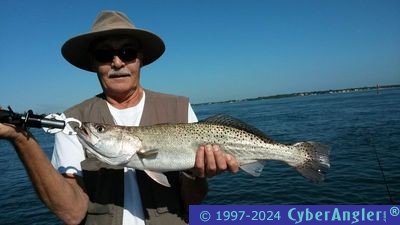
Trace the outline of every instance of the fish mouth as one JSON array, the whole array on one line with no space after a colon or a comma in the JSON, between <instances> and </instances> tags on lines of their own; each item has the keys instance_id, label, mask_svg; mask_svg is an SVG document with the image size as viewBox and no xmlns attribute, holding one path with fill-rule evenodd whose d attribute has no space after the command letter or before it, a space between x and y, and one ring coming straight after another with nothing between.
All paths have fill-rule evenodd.
<instances>
[{"instance_id":1,"label":"fish mouth","mask_svg":"<svg viewBox=\"0 0 400 225\"><path fill-rule=\"evenodd\" d=\"M77 133L78 138L83 140L88 141L88 140L90 136L88 129L83 126L79 127L76 127L75 129L76 135Z\"/></svg>"},{"instance_id":2,"label":"fish mouth","mask_svg":"<svg viewBox=\"0 0 400 225\"><path fill-rule=\"evenodd\" d=\"M77 131L78 134L84 134L85 136L89 136L89 132L87 130L84 126L80 127L79 127Z\"/></svg>"},{"instance_id":3,"label":"fish mouth","mask_svg":"<svg viewBox=\"0 0 400 225\"><path fill-rule=\"evenodd\" d=\"M118 156L114 157L111 157L102 153L102 152L98 150L96 146L92 143L92 141L90 137L92 134L96 139L99 137L90 131L90 128L88 128L83 125L79 128L76 129L76 132L79 140L83 147L85 148L91 153L98 157L102 158L102 160L111 165L120 165L118 164L117 164L111 159L118 158Z\"/></svg>"},{"instance_id":4,"label":"fish mouth","mask_svg":"<svg viewBox=\"0 0 400 225\"><path fill-rule=\"evenodd\" d=\"M85 143L89 141L87 140L89 136L89 135L84 127L79 127L81 128L76 128L75 131L79 141L82 143L82 142L86 142Z\"/></svg>"},{"instance_id":5,"label":"fish mouth","mask_svg":"<svg viewBox=\"0 0 400 225\"><path fill-rule=\"evenodd\" d=\"M90 134L94 135L96 137L93 133L90 132L90 129L89 129L84 126L82 126L78 128L77 127L76 131L78 138L79 139L84 142L88 145L89 145L91 149L94 149L94 145L91 142Z\"/></svg>"}]
</instances>

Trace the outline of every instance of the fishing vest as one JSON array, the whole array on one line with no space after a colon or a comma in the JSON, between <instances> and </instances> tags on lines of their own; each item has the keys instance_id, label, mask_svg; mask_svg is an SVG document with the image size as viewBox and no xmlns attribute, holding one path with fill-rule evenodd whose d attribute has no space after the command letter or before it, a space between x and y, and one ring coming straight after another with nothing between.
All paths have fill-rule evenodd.
<instances>
[{"instance_id":1,"label":"fishing vest","mask_svg":"<svg viewBox=\"0 0 400 225\"><path fill-rule=\"evenodd\" d=\"M117 225L121 225L122 223L124 204L124 168L119 166L112 166L99 161L92 155L85 150L86 158L81 164L84 183L86 191L89 197L89 205L86 217L80 224ZM142 171L136 170L136 175L144 213L145 220L145 224L149 225L162 224L188 224L188 212L185 211L182 203L181 194L180 172L170 172L164 173L167 177L172 187L165 187L155 182ZM184 97L168 95L145 90L145 102L142 117L140 122L140 126L151 125L165 123L187 123L188 119L188 98ZM108 108L104 95L100 94L77 105L65 111L65 116L75 118L83 122L93 122L105 124L115 124L112 116Z\"/></svg>"}]
</instances>

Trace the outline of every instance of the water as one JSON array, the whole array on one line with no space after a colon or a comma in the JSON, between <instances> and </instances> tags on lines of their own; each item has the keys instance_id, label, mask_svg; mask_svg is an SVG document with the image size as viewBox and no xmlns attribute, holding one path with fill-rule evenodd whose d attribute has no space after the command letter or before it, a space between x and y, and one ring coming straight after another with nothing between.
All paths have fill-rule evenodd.
<instances>
[{"instance_id":1,"label":"water","mask_svg":"<svg viewBox=\"0 0 400 225\"><path fill-rule=\"evenodd\" d=\"M400 204L400 154L398 146L400 145L400 89L388 89L377 93L372 91L330 95L322 95L219 104L193 106L195 111L200 119L220 113L229 114L257 127L274 140L285 143L293 143L298 141L311 140L322 142L331 146L331 167L324 182L319 184L314 184L309 182L288 166L278 162L268 162L261 176L256 178L242 172L233 175L228 173L210 179L210 191L204 202L206 204ZM0 179L0 224L60 224L54 215L46 209L37 197L24 169L22 164L8 142L0 141L0 168L2 172ZM38 130L32 130L46 152L50 156L53 145L53 137ZM378 163L379 158L382 172Z\"/></svg>"}]
</instances>

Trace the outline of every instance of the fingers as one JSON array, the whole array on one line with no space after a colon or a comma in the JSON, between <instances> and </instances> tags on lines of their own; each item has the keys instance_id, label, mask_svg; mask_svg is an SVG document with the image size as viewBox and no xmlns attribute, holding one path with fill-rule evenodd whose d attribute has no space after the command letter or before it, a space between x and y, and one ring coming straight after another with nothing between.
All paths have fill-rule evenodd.
<instances>
[{"instance_id":1,"label":"fingers","mask_svg":"<svg viewBox=\"0 0 400 225\"><path fill-rule=\"evenodd\" d=\"M205 177L205 147L200 145L196 153L195 164L194 169L194 173L199 177Z\"/></svg>"},{"instance_id":2,"label":"fingers","mask_svg":"<svg viewBox=\"0 0 400 225\"><path fill-rule=\"evenodd\" d=\"M199 146L196 154L195 165L195 172L197 176L202 177L211 177L216 175L227 170L236 173L239 169L238 163L235 158L230 155L223 152L218 145L211 145L209 144L204 146Z\"/></svg>"},{"instance_id":3,"label":"fingers","mask_svg":"<svg viewBox=\"0 0 400 225\"><path fill-rule=\"evenodd\" d=\"M225 159L226 159L226 163L229 171L235 173L239 171L239 165L237 161L234 157L229 154L226 154Z\"/></svg>"},{"instance_id":4,"label":"fingers","mask_svg":"<svg viewBox=\"0 0 400 225\"><path fill-rule=\"evenodd\" d=\"M205 173L207 177L211 177L215 175L217 169L215 160L214 155L213 149L211 145L206 145L205 148L205 159L206 165L205 163L206 169Z\"/></svg>"},{"instance_id":5,"label":"fingers","mask_svg":"<svg viewBox=\"0 0 400 225\"><path fill-rule=\"evenodd\" d=\"M227 163L225 158L225 154L220 148L218 145L212 145L212 151L213 155L212 156L214 160L215 166L206 172L211 172L210 176L213 176L225 171L226 171L227 167Z\"/></svg>"},{"instance_id":6,"label":"fingers","mask_svg":"<svg viewBox=\"0 0 400 225\"><path fill-rule=\"evenodd\" d=\"M218 145L206 145L205 148L206 171L206 173L207 177L211 177L216 175L226 170L227 166L223 152L220 149Z\"/></svg>"}]
</instances>

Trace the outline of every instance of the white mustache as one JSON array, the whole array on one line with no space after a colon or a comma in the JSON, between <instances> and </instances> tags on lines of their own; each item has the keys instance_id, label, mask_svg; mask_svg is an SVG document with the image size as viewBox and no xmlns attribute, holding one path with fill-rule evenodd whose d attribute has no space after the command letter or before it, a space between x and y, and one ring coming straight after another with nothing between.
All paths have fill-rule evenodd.
<instances>
[{"instance_id":1,"label":"white mustache","mask_svg":"<svg viewBox=\"0 0 400 225\"><path fill-rule=\"evenodd\" d=\"M108 73L108 77L115 76L127 75L131 76L132 75L130 70L129 70L126 68L122 68L118 70L111 69Z\"/></svg>"}]
</instances>

